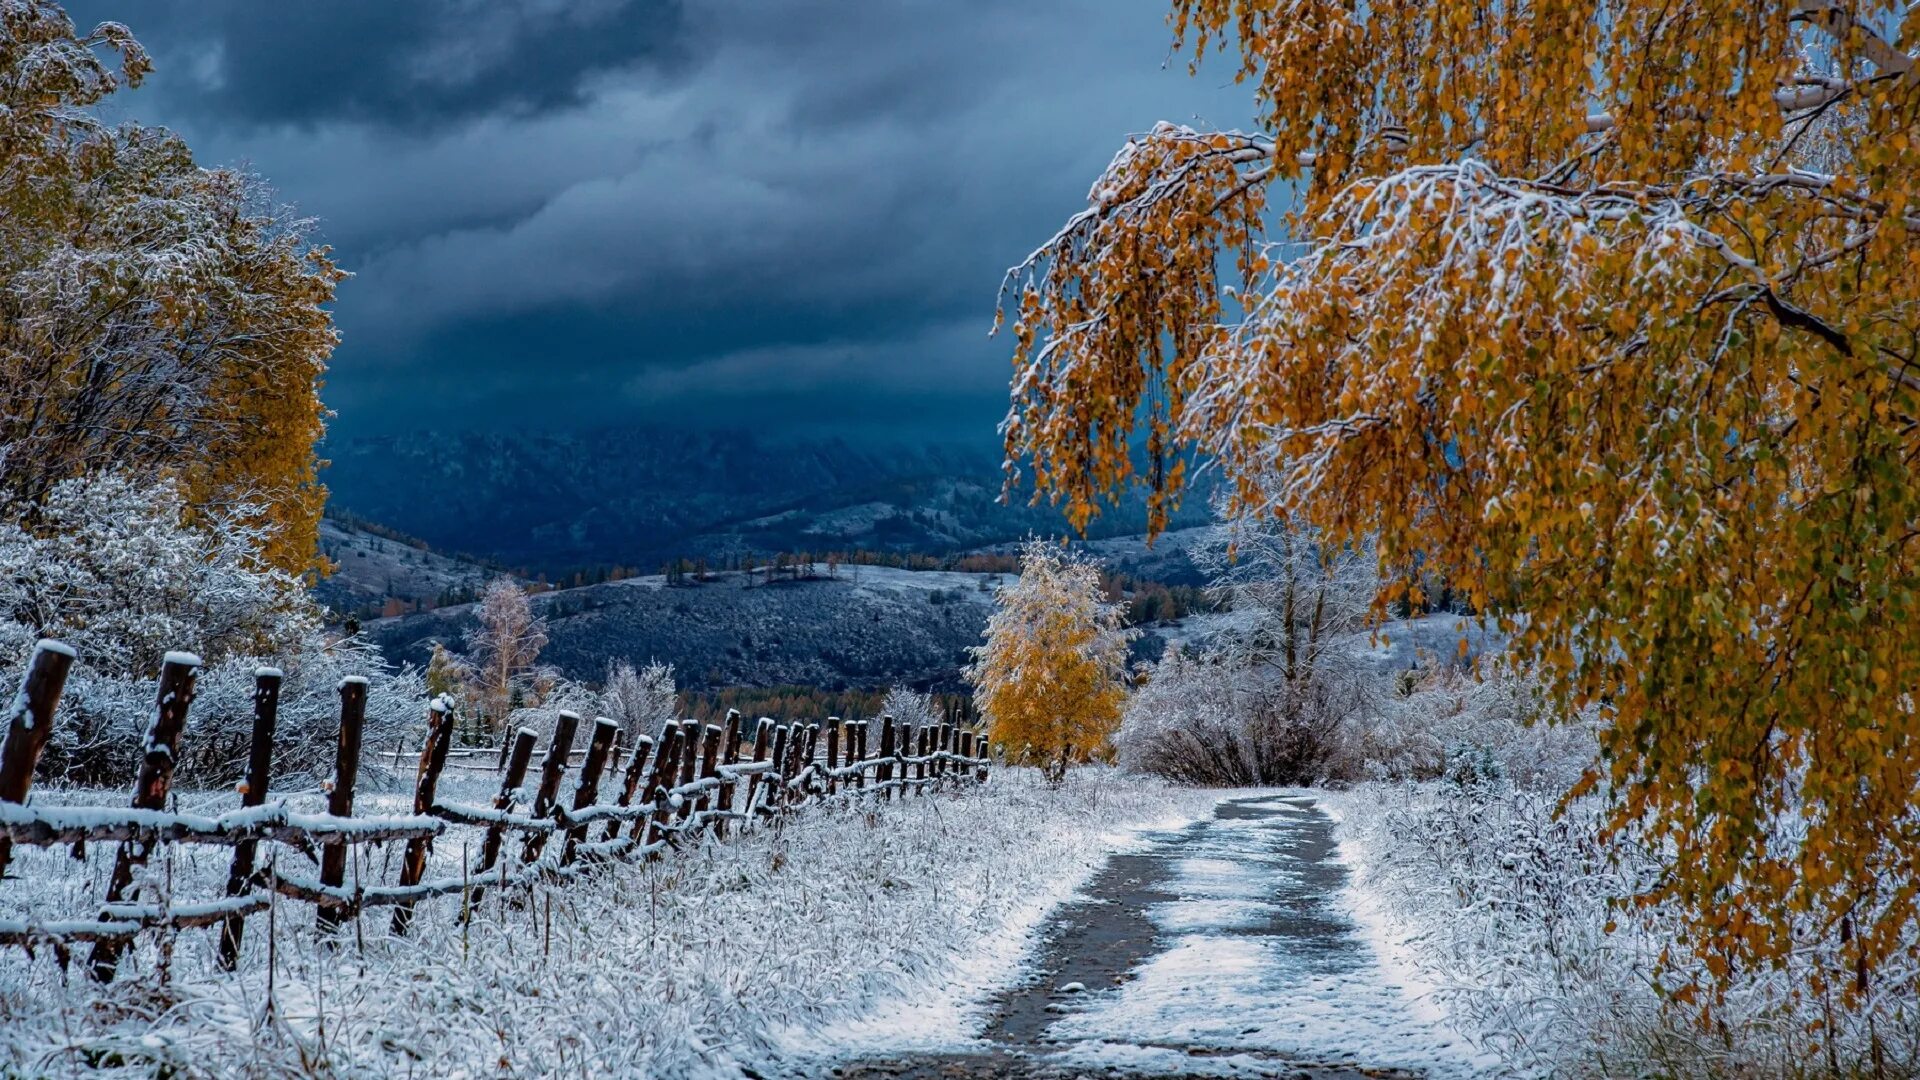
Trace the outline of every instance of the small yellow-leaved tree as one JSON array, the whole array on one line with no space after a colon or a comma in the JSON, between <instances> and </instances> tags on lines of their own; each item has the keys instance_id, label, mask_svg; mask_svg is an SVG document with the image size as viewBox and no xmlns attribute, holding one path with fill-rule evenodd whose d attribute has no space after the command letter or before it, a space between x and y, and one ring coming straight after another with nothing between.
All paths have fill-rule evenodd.
<instances>
[{"instance_id":1,"label":"small yellow-leaved tree","mask_svg":"<svg viewBox=\"0 0 1920 1080\"><path fill-rule=\"evenodd\" d=\"M1010 759L1034 762L1047 768L1050 779L1059 780L1067 765L1105 752L1124 705L1127 646L1133 633L1123 626L1122 606L1106 598L1096 565L1045 541L1030 540L1022 550L1020 579L998 592L998 608L990 618L984 644L975 648L966 675L974 687L974 701L988 723L992 740L1002 746Z\"/></svg>"}]
</instances>

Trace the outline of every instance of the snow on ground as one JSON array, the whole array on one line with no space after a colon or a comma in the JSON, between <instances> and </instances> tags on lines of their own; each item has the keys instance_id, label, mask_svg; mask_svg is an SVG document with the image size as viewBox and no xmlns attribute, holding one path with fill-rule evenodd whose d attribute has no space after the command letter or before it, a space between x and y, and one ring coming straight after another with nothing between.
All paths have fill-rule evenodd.
<instances>
[{"instance_id":1,"label":"snow on ground","mask_svg":"<svg viewBox=\"0 0 1920 1080\"><path fill-rule=\"evenodd\" d=\"M174 1068L181 1075L575 1075L738 1076L743 1062L762 1072L794 1071L884 1036L890 1046L954 1044L979 1027L972 1007L1016 970L1032 928L1138 826L1168 826L1206 813L1219 797L1096 772L1051 790L1026 770L999 769L988 787L876 805L870 810L814 806L776 827L644 866L623 865L564 887L538 889L518 907L496 890L463 929L455 896L421 906L412 938L390 938L385 912L369 913L332 949L316 942L311 908L287 903L251 919L238 977L213 967L214 931L182 931L163 976L157 949L144 942L105 989L42 949L30 958L11 950L0 964L0 1072L144 1076ZM96 845L80 863L61 850L19 851L4 907L45 917L78 916L102 888L111 845ZM153 871L187 900L217 897L226 849L175 848ZM453 870L467 845L451 834L438 843L430 876ZM365 851L365 872L391 881L393 852ZM401 796L361 800L364 813Z\"/></svg>"},{"instance_id":2,"label":"snow on ground","mask_svg":"<svg viewBox=\"0 0 1920 1080\"><path fill-rule=\"evenodd\" d=\"M1435 1078L1482 1076L1498 1063L1469 1046L1388 969L1340 905L1347 876L1330 852L1329 821L1315 809L1316 793L1285 792L1248 798L1238 793L1206 827L1158 837L1178 854L1166 892L1178 898L1155 905L1149 914L1163 935L1161 950L1115 992L1102 995L1055 1024L1048 1037L1070 1041L1065 1060L1083 1066L1236 1076L1269 1076L1274 1061L1407 1070Z\"/></svg>"}]
</instances>

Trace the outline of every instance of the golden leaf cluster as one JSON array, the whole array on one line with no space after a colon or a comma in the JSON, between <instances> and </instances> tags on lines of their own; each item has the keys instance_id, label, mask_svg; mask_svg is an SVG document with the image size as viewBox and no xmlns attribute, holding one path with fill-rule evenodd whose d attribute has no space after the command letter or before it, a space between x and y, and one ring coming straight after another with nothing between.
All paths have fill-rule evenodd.
<instances>
[{"instance_id":1,"label":"golden leaf cluster","mask_svg":"<svg viewBox=\"0 0 1920 1080\"><path fill-rule=\"evenodd\" d=\"M1178 494L1181 455L1215 465L1239 513L1296 515L1335 539L1377 536L1390 600L1414 590L1416 565L1455 584L1551 677L1563 705L1602 711L1604 759L1584 784L1613 798L1612 829L1632 829L1669 856L1669 872L1640 899L1679 902L1693 919L1694 949L1721 980L1811 946L1827 958L1820 982L1858 998L1891 953L1912 948L1920 922L1920 476L1920 75L1912 58L1920 16L1827 0L1781 2L1176 0L1172 22L1196 57L1232 45L1265 116L1263 132L1215 134L1164 125L1132 141L1097 184L1089 207L1009 275L1016 347L1008 458L1030 463L1037 494L1065 502L1082 522L1118 487L1145 482L1161 502Z\"/></svg>"},{"instance_id":2,"label":"golden leaf cluster","mask_svg":"<svg viewBox=\"0 0 1920 1080\"><path fill-rule=\"evenodd\" d=\"M184 142L166 129L104 124L89 110L123 85L137 84L150 68L146 55L123 26L108 23L82 36L56 3L24 0L0 6L0 448L0 497L18 506L36 507L59 480L105 467L177 478L194 509L265 505L272 530L263 559L293 574L318 569L317 525L325 490L317 482L314 449L327 415L317 394L336 337L326 305L342 275L325 250L308 245L309 223L272 204L254 176L197 166Z\"/></svg>"}]
</instances>

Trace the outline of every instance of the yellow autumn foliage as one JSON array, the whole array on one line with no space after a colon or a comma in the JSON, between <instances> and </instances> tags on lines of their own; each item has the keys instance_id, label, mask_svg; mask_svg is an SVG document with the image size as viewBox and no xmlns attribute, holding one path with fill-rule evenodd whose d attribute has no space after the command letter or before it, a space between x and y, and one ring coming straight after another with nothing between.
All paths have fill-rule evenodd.
<instances>
[{"instance_id":1,"label":"yellow autumn foliage","mask_svg":"<svg viewBox=\"0 0 1920 1080\"><path fill-rule=\"evenodd\" d=\"M1458 585L1551 678L1563 705L1602 712L1604 757L1584 785L1613 799L1610 831L1632 830L1671 861L1641 899L1676 902L1691 914L1691 945L1717 976L1768 964L1813 943L1828 960L1820 981L1860 1000L1885 958L1915 941L1920 912L1920 357L1920 75L1913 59L1920 12L1831 1L1621 0L1601 5L1560 0L1175 0L1172 21L1195 57L1230 48L1264 118L1262 131L1221 133L1163 124L1125 146L1080 212L1006 283L1017 353L1006 449L1083 523L1118 486L1146 483L1163 515L1195 455L1217 467L1239 514L1296 516L1339 540L1375 536L1389 581L1380 604L1416 590L1416 567Z\"/></svg>"},{"instance_id":2,"label":"yellow autumn foliage","mask_svg":"<svg viewBox=\"0 0 1920 1080\"><path fill-rule=\"evenodd\" d=\"M998 592L996 611L990 616L984 644L975 648L966 675L974 687L974 702L988 724L988 737L1012 759L1053 768L1106 755L1126 699L1125 679L1129 631L1123 627L1124 606L1106 598L1097 566L1052 544L1034 539L1023 546L1020 579Z\"/></svg>"},{"instance_id":3,"label":"yellow autumn foliage","mask_svg":"<svg viewBox=\"0 0 1920 1080\"><path fill-rule=\"evenodd\" d=\"M0 450L0 501L28 519L58 481L107 467L177 479L193 511L264 505L272 531L262 558L277 569L298 573L321 569L316 532L325 490L318 484L314 449L327 414L317 394L336 335L326 306L342 276L325 249L309 245L310 223L273 203L259 179L233 170L201 168L183 141L166 129L107 124L91 110L122 86L138 85L151 67L146 54L125 27L110 22L82 35L58 5L45 0L0 5Z\"/></svg>"}]
</instances>

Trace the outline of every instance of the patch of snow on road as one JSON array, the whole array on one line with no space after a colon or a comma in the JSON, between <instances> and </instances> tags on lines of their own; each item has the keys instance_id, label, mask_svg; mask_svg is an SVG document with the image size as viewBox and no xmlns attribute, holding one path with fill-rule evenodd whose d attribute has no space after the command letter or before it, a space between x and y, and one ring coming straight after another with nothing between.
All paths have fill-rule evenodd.
<instances>
[{"instance_id":1,"label":"patch of snow on road","mask_svg":"<svg viewBox=\"0 0 1920 1080\"><path fill-rule=\"evenodd\" d=\"M1270 796L1236 802L1249 816L1223 816L1185 842L1171 888L1181 899L1156 906L1151 915L1167 938L1166 947L1116 991L1096 996L1053 1027L1051 1037L1072 1041L1063 1058L1074 1065L1234 1077L1270 1075L1276 1058L1294 1064L1411 1070L1435 1078L1480 1076L1492 1065L1418 1002L1396 970L1383 966L1366 933L1349 916L1345 901L1347 877L1331 851L1330 822L1302 797Z\"/></svg>"}]
</instances>

